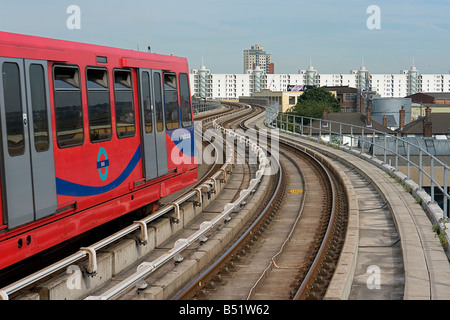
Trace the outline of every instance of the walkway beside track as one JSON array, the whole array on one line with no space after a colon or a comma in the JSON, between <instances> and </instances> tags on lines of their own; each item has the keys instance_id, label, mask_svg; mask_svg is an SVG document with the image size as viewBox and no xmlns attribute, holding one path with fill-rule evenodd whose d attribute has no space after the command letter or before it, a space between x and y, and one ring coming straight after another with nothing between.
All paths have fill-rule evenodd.
<instances>
[{"instance_id":1,"label":"walkway beside track","mask_svg":"<svg viewBox=\"0 0 450 320\"><path fill-rule=\"evenodd\" d=\"M432 229L432 225L425 212L412 196L398 183L381 169L356 155L302 138L280 132L280 137L289 139L314 150L336 161L353 184L358 183L352 175L354 171L372 185L385 203L391 214L392 228L388 223L380 232L380 220L367 215L367 206L359 206L359 229L354 231L358 236L354 238L359 249L355 261L353 280L350 293L343 288L335 291L345 293L340 296L333 295L332 299L390 299L421 300L450 299L450 264L446 254ZM403 264L403 274L399 278L397 271L390 270L383 274L383 265L389 264L394 266L398 258ZM267 129L263 124L264 114L256 120L252 120L248 126ZM378 288L383 288L383 281L393 289L382 296ZM364 204L363 195L359 194L359 204ZM403 293L399 293L398 288L403 285ZM399 247L397 251L397 258L395 254L395 247ZM385 245L371 245L381 242ZM398 281L397 285L393 285L393 281ZM386 251L386 247L394 249ZM346 279L342 279L343 286ZM394 240L397 235L398 239Z\"/></svg>"}]
</instances>

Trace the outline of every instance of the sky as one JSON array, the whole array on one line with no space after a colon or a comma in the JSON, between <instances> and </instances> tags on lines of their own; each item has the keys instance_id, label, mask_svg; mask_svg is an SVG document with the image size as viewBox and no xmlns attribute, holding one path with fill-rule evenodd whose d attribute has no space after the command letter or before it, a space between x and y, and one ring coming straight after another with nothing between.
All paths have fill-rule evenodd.
<instances>
[{"instance_id":1,"label":"sky","mask_svg":"<svg viewBox=\"0 0 450 320\"><path fill-rule=\"evenodd\" d=\"M412 66L413 60L420 73L450 73L450 0L308 0L285 0L281 1L255 0L164 0L42 0L38 1L10 0L0 0L0 31L33 35L144 51L150 46L153 53L172 54L188 58L190 68L199 68L202 63L213 73L243 73L243 51L256 44L263 46L275 64L275 73L296 73L312 64L319 73L347 73L353 69L360 69L362 62L371 73L397 73ZM71 5L79 6L79 29L68 28L67 21L74 23L73 11L66 12ZM367 10L374 5L380 8L378 12Z\"/></svg>"}]
</instances>

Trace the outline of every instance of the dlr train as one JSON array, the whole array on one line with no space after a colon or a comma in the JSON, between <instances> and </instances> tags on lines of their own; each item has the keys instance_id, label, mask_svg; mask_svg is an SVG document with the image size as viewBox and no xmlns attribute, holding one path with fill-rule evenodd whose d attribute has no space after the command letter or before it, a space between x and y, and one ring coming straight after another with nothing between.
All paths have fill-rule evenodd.
<instances>
[{"instance_id":1,"label":"dlr train","mask_svg":"<svg viewBox=\"0 0 450 320\"><path fill-rule=\"evenodd\" d=\"M0 166L0 270L5 268L140 208L155 207L159 199L196 182L197 174L193 118L189 82L188 62L184 58L4 32L0 32Z\"/></svg>"}]
</instances>

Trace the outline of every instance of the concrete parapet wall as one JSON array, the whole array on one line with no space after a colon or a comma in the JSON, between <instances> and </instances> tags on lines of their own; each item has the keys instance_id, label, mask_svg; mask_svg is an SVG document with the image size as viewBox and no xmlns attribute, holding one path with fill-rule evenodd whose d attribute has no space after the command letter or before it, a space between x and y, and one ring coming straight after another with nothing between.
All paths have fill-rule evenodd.
<instances>
[{"instance_id":1,"label":"concrete parapet wall","mask_svg":"<svg viewBox=\"0 0 450 320\"><path fill-rule=\"evenodd\" d=\"M175 213L169 213L165 216L155 221L148 224L147 232L148 238L147 244L143 245L139 243L139 230L127 236L119 242L97 252L97 274L93 276L84 275L84 271L87 269L88 263L87 259L75 265L70 266L66 271L39 285L33 294L22 294L15 298L17 300L28 300L31 298L35 299L39 296L41 300L76 300L82 298L103 285L113 277L141 259L167 240L179 231L201 213L218 196L225 186L226 182L222 183L217 179L216 194L211 193L210 199L206 194L202 193L203 200L202 207L196 207L194 201L186 201L180 205L180 220L178 223L174 221ZM230 175L227 175L227 182L230 176Z\"/></svg>"}]
</instances>

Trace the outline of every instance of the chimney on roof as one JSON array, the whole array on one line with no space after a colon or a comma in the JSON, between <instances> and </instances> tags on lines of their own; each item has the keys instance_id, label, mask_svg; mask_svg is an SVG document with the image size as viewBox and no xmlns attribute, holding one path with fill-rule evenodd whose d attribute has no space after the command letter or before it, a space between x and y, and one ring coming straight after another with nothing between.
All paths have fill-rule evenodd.
<instances>
[{"instance_id":1,"label":"chimney on roof","mask_svg":"<svg viewBox=\"0 0 450 320\"><path fill-rule=\"evenodd\" d=\"M323 120L328 120L328 109L325 107L324 106L322 116Z\"/></svg>"},{"instance_id":2,"label":"chimney on roof","mask_svg":"<svg viewBox=\"0 0 450 320\"><path fill-rule=\"evenodd\" d=\"M366 116L367 126L370 126L368 127L372 126L371 113L371 108L369 105L366 110Z\"/></svg>"},{"instance_id":3,"label":"chimney on roof","mask_svg":"<svg viewBox=\"0 0 450 320\"><path fill-rule=\"evenodd\" d=\"M429 106L426 107L426 112L425 117L427 122L431 122L431 107Z\"/></svg>"},{"instance_id":4,"label":"chimney on roof","mask_svg":"<svg viewBox=\"0 0 450 320\"><path fill-rule=\"evenodd\" d=\"M423 120L423 136L426 137L431 138L432 136L432 129L431 114L431 110L430 106L427 106L426 108L426 112L425 116Z\"/></svg>"},{"instance_id":5,"label":"chimney on roof","mask_svg":"<svg viewBox=\"0 0 450 320\"><path fill-rule=\"evenodd\" d=\"M323 108L322 119L324 120L328 120L328 110L326 106ZM327 127L328 126L328 122L326 121L324 121L323 124L324 127Z\"/></svg>"},{"instance_id":6,"label":"chimney on roof","mask_svg":"<svg viewBox=\"0 0 450 320\"><path fill-rule=\"evenodd\" d=\"M399 113L400 113L400 122L399 127L401 131L404 128L405 124L405 113L404 106L402 106L402 108Z\"/></svg>"},{"instance_id":7,"label":"chimney on roof","mask_svg":"<svg viewBox=\"0 0 450 320\"><path fill-rule=\"evenodd\" d=\"M360 112L363 116L365 113L365 100L363 94L361 93L359 97L360 101Z\"/></svg>"},{"instance_id":8,"label":"chimney on roof","mask_svg":"<svg viewBox=\"0 0 450 320\"><path fill-rule=\"evenodd\" d=\"M386 113L383 117L383 126L387 128L388 126Z\"/></svg>"}]
</instances>

